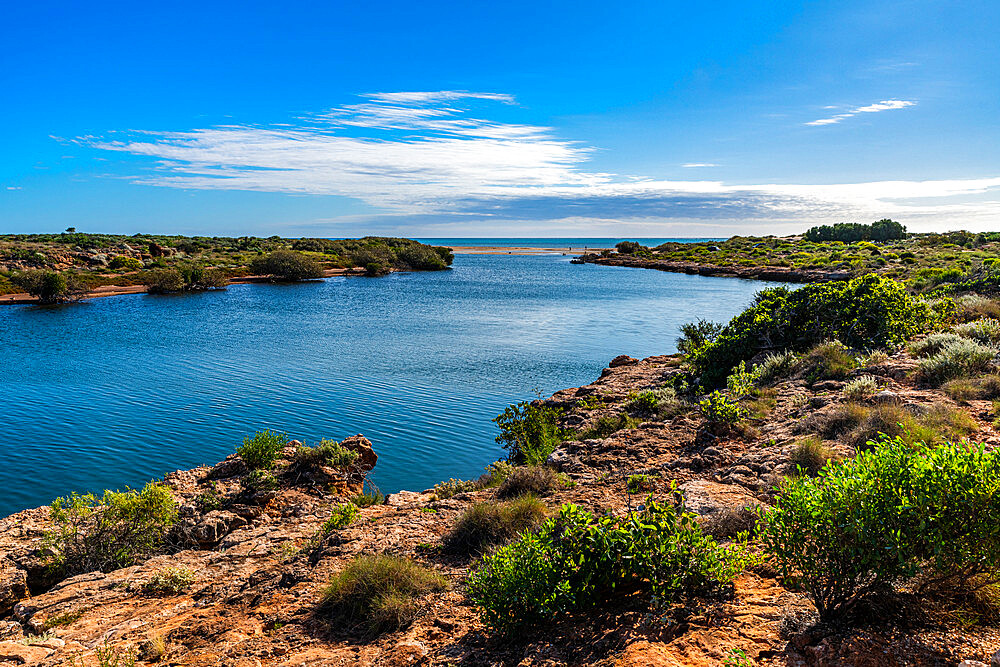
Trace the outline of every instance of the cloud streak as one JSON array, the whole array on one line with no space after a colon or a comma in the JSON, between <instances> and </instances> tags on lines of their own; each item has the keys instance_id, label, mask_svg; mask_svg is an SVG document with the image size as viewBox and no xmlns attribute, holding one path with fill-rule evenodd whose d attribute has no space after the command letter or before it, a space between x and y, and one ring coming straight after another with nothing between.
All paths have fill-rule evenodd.
<instances>
[{"instance_id":1,"label":"cloud streak","mask_svg":"<svg viewBox=\"0 0 1000 667\"><path fill-rule=\"evenodd\" d=\"M1000 188L1000 178L927 181L897 181L820 185L772 184L733 184L715 180L664 180L626 174L610 174L585 168L594 148L559 137L553 128L498 120L488 117L497 105L516 105L514 98L506 94L443 91L369 94L360 103L341 106L283 125L264 126L232 125L176 132L131 132L113 136L80 138L77 142L97 149L149 159L149 169L132 181L151 186L208 190L239 190L350 197L370 206L369 220L533 221L602 220L670 222L675 221L833 221L895 216L908 220L949 215L1000 217L1000 202L983 200ZM850 115L904 108L913 102L889 100L851 110ZM713 163L686 163L685 168L710 167Z\"/></svg>"},{"instance_id":2,"label":"cloud streak","mask_svg":"<svg viewBox=\"0 0 1000 667\"><path fill-rule=\"evenodd\" d=\"M883 111L901 109L916 105L915 101L890 99L864 106L854 108L842 113L808 122L804 124L808 126L821 126L835 124L839 123L843 120L864 113L875 113ZM836 108L834 107L824 107L827 108Z\"/></svg>"}]
</instances>

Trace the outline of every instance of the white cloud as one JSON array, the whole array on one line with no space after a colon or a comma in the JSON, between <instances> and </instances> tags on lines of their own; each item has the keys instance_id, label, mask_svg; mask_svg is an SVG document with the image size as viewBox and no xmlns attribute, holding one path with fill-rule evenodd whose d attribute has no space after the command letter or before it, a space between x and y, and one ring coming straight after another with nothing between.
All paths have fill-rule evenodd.
<instances>
[{"instance_id":1,"label":"white cloud","mask_svg":"<svg viewBox=\"0 0 1000 667\"><path fill-rule=\"evenodd\" d=\"M713 163L683 163L681 166L684 168L699 168L716 167L720 165Z\"/></svg>"},{"instance_id":2,"label":"white cloud","mask_svg":"<svg viewBox=\"0 0 1000 667\"><path fill-rule=\"evenodd\" d=\"M901 109L915 105L917 103L912 101L891 99L852 109L843 113L804 123L808 126L821 126L839 123L843 120L861 113L872 113L884 111ZM825 109L831 109L836 107L826 106Z\"/></svg>"},{"instance_id":3,"label":"white cloud","mask_svg":"<svg viewBox=\"0 0 1000 667\"><path fill-rule=\"evenodd\" d=\"M84 137L76 141L99 149L149 158L152 168L131 180L147 185L204 190L242 190L351 197L373 207L367 219L414 225L525 221L610 220L639 224L718 221L817 222L898 217L907 222L957 216L1000 221L1000 202L984 200L988 194L1000 190L1000 178L927 181L896 181L819 185L775 184L735 184L714 180L662 180L627 174L610 174L585 169L593 148L559 137L552 128L482 118L497 103L512 103L514 98L503 94L448 92L380 93L367 96L362 103L338 107L286 125L256 126L234 125L175 132L131 132L109 138ZM901 100L888 100L852 110L850 115L903 108L914 103ZM686 163L685 168L708 167L714 163ZM838 121L825 118L814 125Z\"/></svg>"}]
</instances>

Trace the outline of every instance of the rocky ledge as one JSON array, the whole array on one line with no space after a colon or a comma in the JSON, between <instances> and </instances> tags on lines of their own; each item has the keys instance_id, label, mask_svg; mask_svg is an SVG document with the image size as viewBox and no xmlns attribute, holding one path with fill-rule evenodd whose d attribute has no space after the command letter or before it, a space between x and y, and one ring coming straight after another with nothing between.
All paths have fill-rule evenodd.
<instances>
[{"instance_id":1,"label":"rocky ledge","mask_svg":"<svg viewBox=\"0 0 1000 667\"><path fill-rule=\"evenodd\" d=\"M890 623L835 629L814 627L814 608L803 593L785 588L765 564L741 574L731 597L662 618L626 605L568 618L502 642L488 636L462 588L474 561L446 554L440 547L442 537L473 502L492 499L496 490L476 487L442 499L434 490L394 493L382 503L362 508L354 523L328 533L320 533L332 505L354 495L377 458L368 440L356 435L341 444L359 453L358 465L348 472L321 468L297 471L290 446L278 468L285 470L276 489L247 494L242 483L248 473L235 455L217 465L168 474L164 482L180 505L181 528L170 549L140 564L108 572L91 572L54 582L40 555L40 540L50 524L46 508L23 511L0 522L0 664L53 665L100 665L97 653L110 647L138 657L138 664L235 667L331 665L616 665L622 667L722 664L734 649L743 650L754 665L953 665L1000 664L1000 631L989 625L969 625L942 613L905 625ZM591 437L595 427L622 413L636 392L661 387L678 368L678 357L658 356L640 360L619 356L593 384L558 392L544 402L562 410L563 427L579 430L582 439L566 441L548 460L569 480L544 498L549 510L570 502L598 512L625 512L649 493L671 498L675 482L708 531L725 541L742 525L745 508L771 504L774 484L791 469L791 456L800 435L816 431L844 402L840 380L813 383L792 376L760 396L755 417L743 428L719 436L710 432L696 409L632 420L612 433ZM450 587L423 597L415 620L401 630L371 638L331 625L316 613L323 587L357 555L383 552L414 559L444 575ZM960 409L939 391L916 388L906 379L914 361L901 354L855 372L875 376L882 389L869 403L891 403L918 415L941 405ZM145 584L169 566L193 572L193 582L183 590L152 595ZM972 402L965 409L975 422L973 438L996 445L999 439L987 417L988 402ZM850 445L828 440L830 449L850 455ZM632 487L636 474L645 476L641 494Z\"/></svg>"}]
</instances>

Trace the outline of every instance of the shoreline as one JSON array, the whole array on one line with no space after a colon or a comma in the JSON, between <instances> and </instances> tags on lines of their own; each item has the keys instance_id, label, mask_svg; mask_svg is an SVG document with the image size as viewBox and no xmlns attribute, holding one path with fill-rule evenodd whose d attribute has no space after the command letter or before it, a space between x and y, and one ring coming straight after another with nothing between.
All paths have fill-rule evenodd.
<instances>
[{"instance_id":1,"label":"shoreline","mask_svg":"<svg viewBox=\"0 0 1000 667\"><path fill-rule=\"evenodd\" d=\"M98 287L84 295L81 300L96 298L140 294L148 294L148 287L144 285L130 285L126 286L112 285ZM38 305L38 299L26 293L14 293L0 296L0 305ZM323 279L331 277L344 276L365 276L365 269L358 267L349 269L324 269ZM242 276L229 279L229 285L273 282L268 276ZM396 272L394 268L388 272Z\"/></svg>"},{"instance_id":2,"label":"shoreline","mask_svg":"<svg viewBox=\"0 0 1000 667\"><path fill-rule=\"evenodd\" d=\"M658 270L668 272L715 277L722 277L793 283L826 282L851 279L851 273L844 271L825 271L767 266L725 266L692 262L650 259L638 257L617 255L603 256L592 254L585 254L573 259L574 263Z\"/></svg>"}]
</instances>

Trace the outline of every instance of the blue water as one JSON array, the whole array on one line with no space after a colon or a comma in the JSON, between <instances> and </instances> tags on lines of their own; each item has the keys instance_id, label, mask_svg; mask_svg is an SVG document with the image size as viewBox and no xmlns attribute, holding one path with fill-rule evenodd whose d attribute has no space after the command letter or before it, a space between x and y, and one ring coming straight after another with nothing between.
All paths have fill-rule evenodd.
<instances>
[{"instance_id":1,"label":"blue water","mask_svg":"<svg viewBox=\"0 0 1000 667\"><path fill-rule=\"evenodd\" d=\"M416 239L422 242L434 245L441 245L453 247L525 247L548 248L572 248L577 251L586 248L611 248L621 241L637 241L646 246L653 247L666 242L685 242L720 241L725 239L712 237L698 238L655 238L633 237L593 237L509 238L447 237Z\"/></svg>"},{"instance_id":2,"label":"blue water","mask_svg":"<svg viewBox=\"0 0 1000 667\"><path fill-rule=\"evenodd\" d=\"M380 456L374 479L384 490L423 489L446 477L476 477L486 464L502 456L490 420L509 403L593 381L611 358L622 353L637 357L672 352L680 323L701 317L725 321L746 306L763 283L570 263L567 256L459 255L449 272L393 274L383 278L337 278L297 285L235 285L224 291L178 296L139 295L103 298L61 307L0 306L0 376L3 392L0 426L0 515L49 502L57 495L140 484L169 471L222 460L246 435L263 428L277 429L307 441L365 433Z\"/></svg>"}]
</instances>

